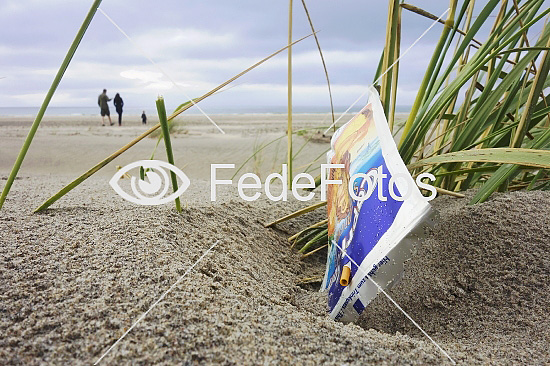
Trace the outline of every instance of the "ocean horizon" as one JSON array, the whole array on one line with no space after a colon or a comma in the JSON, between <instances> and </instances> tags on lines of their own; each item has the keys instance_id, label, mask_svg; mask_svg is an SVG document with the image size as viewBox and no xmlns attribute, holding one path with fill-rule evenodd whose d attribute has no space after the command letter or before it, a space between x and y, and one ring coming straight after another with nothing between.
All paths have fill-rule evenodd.
<instances>
[{"instance_id":1,"label":"ocean horizon","mask_svg":"<svg viewBox=\"0 0 550 366\"><path fill-rule=\"evenodd\" d=\"M262 107L203 107L205 113L214 115L227 114L280 114L287 113L287 106L266 106ZM99 115L99 107L48 107L44 116L88 116ZM17 116L22 117L27 116L31 117L36 115L39 111L39 107L0 107L0 116ZM330 113L330 109L322 107L294 106L293 113L298 114L319 114ZM147 115L156 115L156 110L152 108L124 107L124 115L140 115L144 109ZM396 113L408 113L410 110L410 106L397 106ZM346 107L335 107L335 114L341 114L348 108ZM195 106L189 110L188 114L201 114ZM361 107L353 107L349 113L355 113L359 112ZM117 115L114 107L111 107L111 114ZM168 113L176 108L167 107Z\"/></svg>"}]
</instances>

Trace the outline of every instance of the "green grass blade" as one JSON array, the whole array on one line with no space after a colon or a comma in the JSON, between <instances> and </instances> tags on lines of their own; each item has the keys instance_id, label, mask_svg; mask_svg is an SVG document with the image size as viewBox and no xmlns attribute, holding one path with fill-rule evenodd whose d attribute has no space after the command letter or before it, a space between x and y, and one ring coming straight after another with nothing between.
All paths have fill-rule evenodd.
<instances>
[{"instance_id":1,"label":"green grass blade","mask_svg":"<svg viewBox=\"0 0 550 366\"><path fill-rule=\"evenodd\" d=\"M105 166L124 152L161 127L159 123L148 130L100 162L67 185L37 208L34 212L43 211L60 198L76 187L85 180ZM291 45L287 45L234 76L218 86L196 99L196 103L201 101L214 94L235 80L287 49ZM168 119L170 121L186 110L193 106L191 103L184 103L181 108L177 109ZM297 43L307 38L312 35L308 35L293 42L292 45Z\"/></svg>"},{"instance_id":2,"label":"green grass blade","mask_svg":"<svg viewBox=\"0 0 550 366\"><path fill-rule=\"evenodd\" d=\"M483 25L493 10L498 4L500 0L491 0L484 7L477 17L475 22L466 33L454 56L450 62L446 70L440 78L438 83L443 83L443 81L451 72L453 68L472 40L476 34ZM417 133L412 131L409 133L414 124L419 124L418 122L424 115L430 103L426 103L424 107L420 108L423 98L417 98L419 104L413 109L414 115L410 114L407 120L406 127L399 143L399 148L403 158L407 162L411 159L403 153L408 151L412 156L412 152L416 150L419 144L413 145L414 139ZM434 53L431 64L426 73L420 91L426 92L427 85L432 76L432 72L435 67L438 53L445 43L443 37L446 33L442 33L438 47ZM476 72L464 79L460 86L462 86ZM434 114L438 115L448 102L448 101ZM431 89L439 90L440 85L436 85ZM452 92L449 101L457 94ZM452 89L452 83L445 89L448 90ZM430 116L430 121L434 121L435 117ZM447 28L443 31L448 33L449 29ZM454 84L458 83L455 79Z\"/></svg>"},{"instance_id":3,"label":"green grass blade","mask_svg":"<svg viewBox=\"0 0 550 366\"><path fill-rule=\"evenodd\" d=\"M518 165L506 164L498 169L480 189L470 202L470 204L474 204L483 202L495 191L510 177L515 174L519 167ZM540 149L548 147L550 140L550 128L546 128L543 134L538 137L529 147L532 149ZM546 157L546 164L550 166L550 158ZM538 150L546 153L546 154L550 153L550 150Z\"/></svg>"},{"instance_id":4,"label":"green grass blade","mask_svg":"<svg viewBox=\"0 0 550 366\"><path fill-rule=\"evenodd\" d=\"M394 75L394 70L397 65L391 68L389 67L394 64L397 35L397 29L399 5L399 0L388 0L388 17L387 21L385 46L384 48L388 52L384 52L384 56L382 69L386 71L382 77L381 83L380 96L385 115L388 116L390 111L390 103L392 83Z\"/></svg>"},{"instance_id":5,"label":"green grass blade","mask_svg":"<svg viewBox=\"0 0 550 366\"><path fill-rule=\"evenodd\" d=\"M526 189L528 190L532 190L536 188L536 186L535 185L538 180L546 174L546 171L544 170L539 170L537 174L535 175Z\"/></svg>"},{"instance_id":6,"label":"green grass blade","mask_svg":"<svg viewBox=\"0 0 550 366\"><path fill-rule=\"evenodd\" d=\"M317 228L321 226L325 225L328 223L328 219L325 219L310 226L304 229L288 238L288 241L291 242L298 238L303 234L307 231L305 230Z\"/></svg>"},{"instance_id":7,"label":"green grass blade","mask_svg":"<svg viewBox=\"0 0 550 366\"><path fill-rule=\"evenodd\" d=\"M163 135L162 130L157 139L157 141L150 158L150 160L153 160L156 153L156 151L159 145L161 140L163 139ZM195 103L198 98L194 98L194 99L185 102L178 106L174 111L175 112L190 104ZM173 120L169 120L171 121L168 121L169 125L169 132L170 130L171 124L174 123Z\"/></svg>"},{"instance_id":8,"label":"green grass blade","mask_svg":"<svg viewBox=\"0 0 550 366\"><path fill-rule=\"evenodd\" d=\"M165 105L163 97L159 97L156 102L156 105L159 118L159 122L161 126L167 157L168 162L173 165L175 164L173 154L170 136L167 118ZM174 171L170 171L171 179L174 193L178 190L178 186L177 177ZM179 197L176 197L175 200L176 208L178 212L182 211Z\"/></svg>"},{"instance_id":9,"label":"green grass blade","mask_svg":"<svg viewBox=\"0 0 550 366\"><path fill-rule=\"evenodd\" d=\"M311 30L313 33L314 37L320 56L324 71L327 84L330 102L332 121L333 126L334 124L334 132L336 129L334 112L333 99L331 89L330 79L329 76L326 64L320 44L310 15L306 5L305 0L302 0L303 7L309 22Z\"/></svg>"},{"instance_id":10,"label":"green grass blade","mask_svg":"<svg viewBox=\"0 0 550 366\"><path fill-rule=\"evenodd\" d=\"M454 25L449 36L447 38L446 42L436 65L432 74L426 90L427 98L425 99L431 100L438 91L437 87L438 88L441 86L444 79L449 77L448 73L438 78L440 71L443 66L446 56L453 41L458 32L458 27L464 18L468 11L469 6L472 3L468 2L464 2L461 8L457 17L454 21ZM457 61L460 65L462 58L463 57L457 59ZM456 47L458 49L460 45L459 41ZM456 55L458 51L454 50L454 55Z\"/></svg>"},{"instance_id":11,"label":"green grass blade","mask_svg":"<svg viewBox=\"0 0 550 366\"><path fill-rule=\"evenodd\" d=\"M393 132L394 125L397 100L397 94L399 71L399 62L400 54L401 32L402 12L402 8L398 5L395 35L394 57L393 58L395 63L392 69L392 73L390 103L390 108L388 116L388 125L390 132Z\"/></svg>"},{"instance_id":12,"label":"green grass blade","mask_svg":"<svg viewBox=\"0 0 550 366\"><path fill-rule=\"evenodd\" d=\"M399 143L400 148L405 142L406 138L409 134L418 112L424 102L424 100L429 82L432 76L432 73L437 64L439 57L442 57L441 52L445 44L453 24L457 1L455 0L451 0L450 5L451 10L448 15L446 24L441 34L435 50L429 63L425 74L418 91L417 95L406 122L403 130L403 134Z\"/></svg>"},{"instance_id":13,"label":"green grass blade","mask_svg":"<svg viewBox=\"0 0 550 366\"><path fill-rule=\"evenodd\" d=\"M422 108L428 112L421 111L418 118L406 136L402 138L403 142L399 149L401 155L406 164L411 161L414 152L422 142L425 135L432 123L459 91L464 84L488 62L492 59L496 57L503 47L512 43L512 40L507 40L490 54L477 57L474 61L470 61L454 80L443 91L434 103L428 103ZM487 120L485 117L489 115L497 104L502 96L517 80L523 72L524 68L541 52L538 50L533 50L528 52L515 66L488 97L486 102L473 117L479 121L475 123L469 123L467 129L453 140L453 150L459 150L474 138L473 134L482 132L487 126ZM546 25L538 45L547 43L546 40L550 33L550 25ZM522 28L524 30L531 26L544 15L550 12L550 9L548 9L530 21ZM521 36L521 30L513 34L514 39L519 39Z\"/></svg>"},{"instance_id":14,"label":"green grass blade","mask_svg":"<svg viewBox=\"0 0 550 366\"><path fill-rule=\"evenodd\" d=\"M293 135L292 106L292 47L288 46L287 71L287 157L288 179L288 187L292 187L293 171L292 167L293 157L292 159L293 152L292 139ZM288 29L288 44L290 45L292 41L293 12L293 0L289 0Z\"/></svg>"},{"instance_id":15,"label":"green grass blade","mask_svg":"<svg viewBox=\"0 0 550 366\"><path fill-rule=\"evenodd\" d=\"M324 225L320 225L324 227L318 228L320 227L305 229L301 234L299 238L295 240L291 246L291 250L292 249L297 246L303 245L308 242L316 236L321 231L327 228L326 224Z\"/></svg>"},{"instance_id":16,"label":"green grass blade","mask_svg":"<svg viewBox=\"0 0 550 366\"><path fill-rule=\"evenodd\" d=\"M547 76L550 69L550 57L548 57L548 50L546 50L542 59L534 80L533 85L530 91L523 114L511 144L512 147L519 147L522 145L523 139L528 129L529 123L531 119L533 111L536 105L543 88L545 79ZM550 47L550 38L549 36L546 46Z\"/></svg>"},{"instance_id":17,"label":"green grass blade","mask_svg":"<svg viewBox=\"0 0 550 366\"><path fill-rule=\"evenodd\" d=\"M302 253L306 253L308 249L309 249L316 244L320 243L321 242L326 242L328 239L327 234L328 236L328 229L324 229L312 239L305 244L299 251Z\"/></svg>"},{"instance_id":18,"label":"green grass blade","mask_svg":"<svg viewBox=\"0 0 550 366\"><path fill-rule=\"evenodd\" d=\"M526 30L549 13L549 8L527 21L516 33L516 28L519 27L519 19L515 18L507 24L501 35L492 34L489 41L480 48L452 82L446 87L435 101L429 100L419 110L418 115L412 124L409 132L403 135L399 148L403 160L407 163L411 161L413 154L421 143L427 131L433 122L455 97L465 83L492 59L496 57L503 49L519 39ZM482 11L466 35L462 45L459 49L460 53L467 46L464 42L469 42L485 21L498 1L490 1ZM526 3L524 13L534 9L542 2L534 1ZM451 71L455 61L461 55L455 55L440 81L442 82L444 76ZM541 51L533 50L523 59L529 62ZM499 87L505 91L515 81L517 75L513 78L509 78L509 84ZM543 32L543 41L547 37L548 25ZM516 64L513 71L524 68Z\"/></svg>"},{"instance_id":19,"label":"green grass blade","mask_svg":"<svg viewBox=\"0 0 550 366\"><path fill-rule=\"evenodd\" d=\"M43 117L46 110L59 84L71 61L88 27L96 13L99 6L102 0L95 0L87 14L70 47L49 89L36 117L26 138L2 192L0 196L0 209L1 209L21 166Z\"/></svg>"},{"instance_id":20,"label":"green grass blade","mask_svg":"<svg viewBox=\"0 0 550 366\"><path fill-rule=\"evenodd\" d=\"M475 172L492 172L496 171L499 167L500 166L494 166L484 165L480 167L466 169L451 171L445 171L443 170L438 172L434 174L437 178L439 176L454 175L458 175L470 173Z\"/></svg>"},{"instance_id":21,"label":"green grass blade","mask_svg":"<svg viewBox=\"0 0 550 366\"><path fill-rule=\"evenodd\" d=\"M533 50L528 52L517 64L500 83L488 96L483 104L483 106L475 109L475 114L472 121L457 138L453 143L452 150L456 151L466 146L468 141L472 141L478 133L487 127L487 120L486 116L490 115L492 110L495 108L504 94L521 75L524 71L525 67L541 52L537 50ZM546 35L550 34L550 26L547 26L545 30Z\"/></svg>"},{"instance_id":22,"label":"green grass blade","mask_svg":"<svg viewBox=\"0 0 550 366\"><path fill-rule=\"evenodd\" d=\"M508 179L508 177L515 173L519 167L517 165L509 164L505 164L498 169L491 177L480 189L469 203L470 205L484 202L495 191Z\"/></svg>"}]
</instances>

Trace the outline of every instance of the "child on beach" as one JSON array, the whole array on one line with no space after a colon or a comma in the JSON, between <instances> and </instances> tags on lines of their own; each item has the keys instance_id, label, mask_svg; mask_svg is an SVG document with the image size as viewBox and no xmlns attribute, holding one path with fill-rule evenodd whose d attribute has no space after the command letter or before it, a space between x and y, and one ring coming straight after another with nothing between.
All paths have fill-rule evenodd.
<instances>
[{"instance_id":1,"label":"child on beach","mask_svg":"<svg viewBox=\"0 0 550 366\"><path fill-rule=\"evenodd\" d=\"M147 122L147 117L145 113L145 111L143 111L141 116L142 122L142 124L146 124Z\"/></svg>"}]
</instances>

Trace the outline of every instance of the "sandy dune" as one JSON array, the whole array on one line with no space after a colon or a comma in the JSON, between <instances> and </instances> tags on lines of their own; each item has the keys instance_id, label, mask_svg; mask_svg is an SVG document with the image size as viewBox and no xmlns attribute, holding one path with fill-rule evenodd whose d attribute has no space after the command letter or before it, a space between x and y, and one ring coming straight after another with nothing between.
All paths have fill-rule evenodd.
<instances>
[{"instance_id":1,"label":"sandy dune","mask_svg":"<svg viewBox=\"0 0 550 366\"><path fill-rule=\"evenodd\" d=\"M257 116L248 116L240 123L232 116L224 116L228 134L222 137L201 121L183 126L175 135L176 159L192 179L192 186L182 197L183 213L177 214L171 205L151 207L134 205L121 199L107 184L117 165L148 157L157 140L147 139L45 211L34 215L31 211L70 180L143 129L138 123L120 128L95 126L97 119L80 119L76 126L70 118L46 121L0 214L0 364L93 364L216 240L220 243L104 358L102 364L323 364L438 365L450 363L386 298L378 297L366 310L357 325L346 325L329 320L325 312L325 296L317 291L318 284L298 285L298 280L323 274L324 253L302 260L288 245L286 237L326 214L321 210L266 230L263 224L304 205L300 202L241 201L234 187L219 187L219 201L209 202L208 170L200 168L211 161L239 163L251 153L256 140L284 134L284 119L274 117L273 127L263 131ZM459 364L540 365L549 362L550 322L547 312L550 301L550 193L543 192L496 194L489 202L473 207L465 206L467 199L440 197L433 202L441 218L407 266L406 277L390 293ZM1 190L30 120L0 118L0 186ZM306 158L318 155L327 147L325 142L308 146ZM259 166L269 170L272 156L266 154ZM301 125L314 124L318 117L310 116ZM282 161L286 145L282 144L279 165Z\"/></svg>"}]
</instances>

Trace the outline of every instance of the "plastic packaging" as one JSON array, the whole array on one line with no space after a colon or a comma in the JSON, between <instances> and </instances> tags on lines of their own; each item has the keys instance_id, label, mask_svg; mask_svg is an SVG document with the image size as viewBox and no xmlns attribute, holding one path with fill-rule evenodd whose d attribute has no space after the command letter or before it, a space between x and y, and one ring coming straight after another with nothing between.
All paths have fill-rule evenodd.
<instances>
[{"instance_id":1,"label":"plastic packaging","mask_svg":"<svg viewBox=\"0 0 550 366\"><path fill-rule=\"evenodd\" d=\"M345 322L355 321L370 301L374 299L379 291L377 284L384 289L390 288L398 282L403 273L405 261L410 258L417 242L417 236L421 235L432 216L430 205L422 194L402 161L388 127L387 121L377 92L371 86L366 107L351 120L337 130L331 140L331 151L327 153L328 164L339 164L340 168L332 168L328 170L329 179L343 182L328 185L327 199L329 247L326 271L322 289L328 290L328 311L333 319Z\"/></svg>"}]
</instances>

